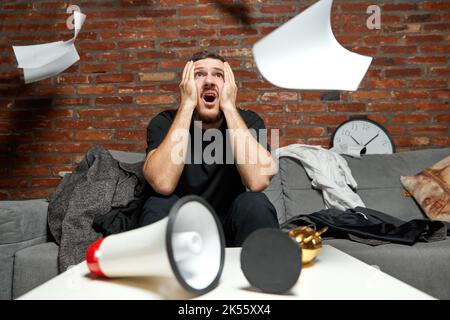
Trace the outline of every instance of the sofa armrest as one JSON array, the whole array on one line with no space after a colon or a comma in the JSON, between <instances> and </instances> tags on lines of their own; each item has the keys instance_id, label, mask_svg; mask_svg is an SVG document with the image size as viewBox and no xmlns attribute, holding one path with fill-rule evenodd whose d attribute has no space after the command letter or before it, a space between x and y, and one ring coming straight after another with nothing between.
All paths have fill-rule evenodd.
<instances>
[{"instance_id":1,"label":"sofa armrest","mask_svg":"<svg viewBox=\"0 0 450 320\"><path fill-rule=\"evenodd\" d=\"M34 288L58 275L58 247L55 243L47 242L22 249L16 252L14 258L12 292L12 298L15 299Z\"/></svg>"},{"instance_id":2,"label":"sofa armrest","mask_svg":"<svg viewBox=\"0 0 450 320\"><path fill-rule=\"evenodd\" d=\"M47 230L47 212L48 204L46 200L42 199L36 200L10 201L0 201L0 299L12 299L13 270L15 253L23 249L47 242L49 237Z\"/></svg>"},{"instance_id":3,"label":"sofa armrest","mask_svg":"<svg viewBox=\"0 0 450 320\"><path fill-rule=\"evenodd\" d=\"M38 238L48 237L47 229L47 214L48 202L44 199L37 199L35 200L9 201L0 201L0 244L10 244L29 241Z\"/></svg>"}]
</instances>

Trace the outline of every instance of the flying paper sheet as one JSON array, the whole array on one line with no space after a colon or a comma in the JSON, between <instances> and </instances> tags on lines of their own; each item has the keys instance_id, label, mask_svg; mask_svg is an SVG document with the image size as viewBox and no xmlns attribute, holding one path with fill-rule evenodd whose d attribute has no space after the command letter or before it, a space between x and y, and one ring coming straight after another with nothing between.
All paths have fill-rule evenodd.
<instances>
[{"instance_id":1,"label":"flying paper sheet","mask_svg":"<svg viewBox=\"0 0 450 320\"><path fill-rule=\"evenodd\" d=\"M34 82L48 78L58 74L66 69L80 59L80 58L74 45L75 40L80 31L85 20L86 15L74 10L74 37L67 41L58 41L50 43L25 46L12 46L18 63L18 67L23 68L25 83L29 83Z\"/></svg>"},{"instance_id":2,"label":"flying paper sheet","mask_svg":"<svg viewBox=\"0 0 450 320\"><path fill-rule=\"evenodd\" d=\"M332 0L320 0L286 23L256 43L253 48L253 52L257 67L265 79L276 86L289 89L349 90L353 92L357 89L371 62L372 58L349 51L340 45L334 36L331 26L331 16Z\"/></svg>"}]
</instances>

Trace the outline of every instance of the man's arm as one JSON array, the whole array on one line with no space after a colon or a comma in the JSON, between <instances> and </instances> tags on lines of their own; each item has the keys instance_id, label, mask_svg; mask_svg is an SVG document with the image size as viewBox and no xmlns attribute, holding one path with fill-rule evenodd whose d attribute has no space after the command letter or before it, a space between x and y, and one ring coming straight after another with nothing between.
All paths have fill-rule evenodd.
<instances>
[{"instance_id":1,"label":"man's arm","mask_svg":"<svg viewBox=\"0 0 450 320\"><path fill-rule=\"evenodd\" d=\"M253 137L241 116L235 105L237 89L232 71L228 63L225 61L225 81L221 96L221 108L226 119L231 141L230 143L233 154L234 160L243 182L250 191L259 192L263 190L268 186L273 175L277 172L276 163L272 158L270 153Z\"/></svg>"},{"instance_id":2,"label":"man's arm","mask_svg":"<svg viewBox=\"0 0 450 320\"><path fill-rule=\"evenodd\" d=\"M186 65L183 72L182 80L180 84L181 98L181 102L173 122L167 134L159 146L148 153L143 168L143 174L147 181L157 193L164 195L168 195L172 194L176 187L184 167L186 154L188 145L189 130L193 113L197 103L197 97L194 79L194 63L190 60Z\"/></svg>"}]
</instances>

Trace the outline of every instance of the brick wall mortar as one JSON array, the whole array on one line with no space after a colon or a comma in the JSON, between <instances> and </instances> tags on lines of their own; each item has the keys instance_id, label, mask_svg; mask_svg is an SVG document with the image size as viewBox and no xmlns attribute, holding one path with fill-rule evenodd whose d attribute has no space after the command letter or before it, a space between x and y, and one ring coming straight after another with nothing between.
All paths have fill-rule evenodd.
<instances>
[{"instance_id":1,"label":"brick wall mortar","mask_svg":"<svg viewBox=\"0 0 450 320\"><path fill-rule=\"evenodd\" d=\"M280 128L281 145L292 143L329 144L332 133L339 123L353 115L365 114L384 125L392 135L399 151L450 146L449 115L450 0L434 1L385 0L378 3L381 9L381 30L369 30L365 24L367 18L366 7L374 3L362 0L334 0L332 24L336 37L347 49L376 58L356 92L290 90L276 88L262 78L255 66L251 51L251 45L316 1L310 0L244 0L240 1L176 0L84 0L76 2L89 17L75 44L82 59L60 75L34 84L24 85L11 46L55 41L72 37L73 32L66 28L66 1L4 1L0 4L0 200L45 197L54 190L58 171L73 169L92 145L99 144L109 148L140 152L145 149L145 129L149 120L160 111L176 107L179 100L178 86L184 62L195 51L208 48L225 56L235 71L239 89L238 100L240 106L258 112L265 120L268 128Z\"/></svg>"}]
</instances>

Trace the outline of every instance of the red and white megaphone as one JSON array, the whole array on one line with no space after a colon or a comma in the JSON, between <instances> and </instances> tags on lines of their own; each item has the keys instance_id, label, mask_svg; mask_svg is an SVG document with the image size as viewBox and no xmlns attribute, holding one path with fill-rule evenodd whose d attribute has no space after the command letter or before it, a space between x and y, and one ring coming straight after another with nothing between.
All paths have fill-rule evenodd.
<instances>
[{"instance_id":1,"label":"red and white megaphone","mask_svg":"<svg viewBox=\"0 0 450 320\"><path fill-rule=\"evenodd\" d=\"M217 285L223 269L225 248L224 236L221 225L212 207L204 200L197 196L190 195L182 198L175 203L167 217L147 226L102 238L91 244L86 253L86 260L91 273L107 277L152 276L175 276L181 285L190 292L196 294L203 294L215 288Z\"/></svg>"}]
</instances>

